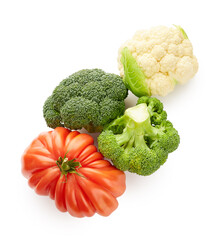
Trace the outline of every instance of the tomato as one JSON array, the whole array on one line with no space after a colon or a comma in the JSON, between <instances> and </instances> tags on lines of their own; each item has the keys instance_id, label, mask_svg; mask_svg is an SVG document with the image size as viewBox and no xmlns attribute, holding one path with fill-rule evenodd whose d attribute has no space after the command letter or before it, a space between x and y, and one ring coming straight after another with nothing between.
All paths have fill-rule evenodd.
<instances>
[{"instance_id":1,"label":"tomato","mask_svg":"<svg viewBox=\"0 0 222 240\"><path fill-rule=\"evenodd\" d=\"M101 153L97 152L97 148L93 145L94 141L90 135L81 133L77 131L71 131L62 127L58 127L52 131L41 133L29 146L25 151L22 157L22 173L28 179L28 183L30 187L34 188L35 192L40 195L46 195L55 200L56 207L63 212L67 211L73 216L77 217L92 216L97 213L103 216L108 216L117 208L118 203L116 198L123 194L125 190L125 173L112 166L110 162L104 159Z\"/></svg>"}]
</instances>

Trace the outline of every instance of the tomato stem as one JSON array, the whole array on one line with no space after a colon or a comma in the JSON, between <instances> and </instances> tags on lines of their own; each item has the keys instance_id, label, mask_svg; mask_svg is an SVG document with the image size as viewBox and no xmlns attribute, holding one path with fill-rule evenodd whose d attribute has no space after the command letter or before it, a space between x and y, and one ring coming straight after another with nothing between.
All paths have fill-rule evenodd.
<instances>
[{"instance_id":1,"label":"tomato stem","mask_svg":"<svg viewBox=\"0 0 222 240\"><path fill-rule=\"evenodd\" d=\"M61 176L63 176L64 175L67 182L67 174L70 173L74 173L78 175L79 176L84 177L83 175L76 171L81 167L83 166L79 163L81 162L76 161L76 158L72 159L73 160L68 160L67 156L66 158L67 152L64 157L59 157L57 161L56 162L56 163L59 168L61 172Z\"/></svg>"}]
</instances>

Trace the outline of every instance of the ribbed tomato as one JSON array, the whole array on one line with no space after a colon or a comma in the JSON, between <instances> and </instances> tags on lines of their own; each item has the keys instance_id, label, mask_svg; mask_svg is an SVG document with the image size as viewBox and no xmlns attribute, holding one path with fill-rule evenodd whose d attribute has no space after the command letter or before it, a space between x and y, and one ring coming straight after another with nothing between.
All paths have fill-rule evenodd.
<instances>
[{"instance_id":1,"label":"ribbed tomato","mask_svg":"<svg viewBox=\"0 0 222 240\"><path fill-rule=\"evenodd\" d=\"M48 195L54 200L57 207L60 211L64 212L68 211L71 215L76 217L93 216L95 212L103 216L108 216L117 208L118 204L116 198L124 193L125 189L125 174L111 165L109 161L103 159L102 153L97 152L97 148L93 145L94 141L90 135L81 133L77 131L70 131L65 128L59 127L51 131L42 133L31 143L22 156L22 173L28 180L29 186L35 189L36 193L42 195Z\"/></svg>"}]
</instances>

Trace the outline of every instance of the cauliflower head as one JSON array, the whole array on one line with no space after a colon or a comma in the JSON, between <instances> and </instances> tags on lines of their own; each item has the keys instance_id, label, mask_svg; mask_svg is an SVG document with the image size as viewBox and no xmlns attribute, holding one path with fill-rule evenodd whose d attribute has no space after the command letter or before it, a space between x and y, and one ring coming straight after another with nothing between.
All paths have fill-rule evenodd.
<instances>
[{"instance_id":1,"label":"cauliflower head","mask_svg":"<svg viewBox=\"0 0 222 240\"><path fill-rule=\"evenodd\" d=\"M145 30L137 31L131 40L126 41L119 49L118 58L118 67L125 84L136 96L140 97L144 95L155 95L164 96L173 91L176 84L184 84L196 74L198 70L198 63L196 58L193 54L193 47L184 30L179 26L172 27L160 26L151 28L150 30Z\"/></svg>"}]
</instances>

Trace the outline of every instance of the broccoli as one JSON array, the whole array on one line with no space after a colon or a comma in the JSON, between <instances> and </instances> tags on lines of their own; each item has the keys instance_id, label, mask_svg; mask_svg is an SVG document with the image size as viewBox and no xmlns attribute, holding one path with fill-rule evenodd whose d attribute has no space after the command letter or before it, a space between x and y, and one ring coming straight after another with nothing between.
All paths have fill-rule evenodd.
<instances>
[{"instance_id":1,"label":"broccoli","mask_svg":"<svg viewBox=\"0 0 222 240\"><path fill-rule=\"evenodd\" d=\"M128 91L123 82L121 77L117 75L109 73L106 73L100 69L85 69L77 72L60 82L60 83L54 90L51 96L45 101L43 109L43 115L48 126L52 128L55 128L59 126L63 126L69 129L79 129L84 128L90 132L102 132L103 126L109 123L114 119L124 114L125 108L124 99L127 97Z\"/></svg>"},{"instance_id":2,"label":"broccoli","mask_svg":"<svg viewBox=\"0 0 222 240\"><path fill-rule=\"evenodd\" d=\"M176 150L180 142L180 138L177 131L173 126L171 122L167 120L167 113L163 109L163 105L157 98L144 96L139 98L136 106L127 109L124 115L116 119L106 126L98 138L98 148L105 157L111 159L114 165L119 169L125 171L127 170L141 175L149 175L156 171L167 160L168 154Z\"/></svg>"}]
</instances>

